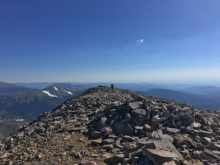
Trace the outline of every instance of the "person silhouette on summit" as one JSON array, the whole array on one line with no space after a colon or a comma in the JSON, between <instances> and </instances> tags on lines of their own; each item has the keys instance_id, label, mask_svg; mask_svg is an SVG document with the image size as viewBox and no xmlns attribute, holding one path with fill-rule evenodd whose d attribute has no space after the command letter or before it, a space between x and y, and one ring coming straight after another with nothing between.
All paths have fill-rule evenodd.
<instances>
[{"instance_id":1,"label":"person silhouette on summit","mask_svg":"<svg viewBox=\"0 0 220 165\"><path fill-rule=\"evenodd\" d=\"M114 85L112 83L111 85L112 93L114 89Z\"/></svg>"}]
</instances>

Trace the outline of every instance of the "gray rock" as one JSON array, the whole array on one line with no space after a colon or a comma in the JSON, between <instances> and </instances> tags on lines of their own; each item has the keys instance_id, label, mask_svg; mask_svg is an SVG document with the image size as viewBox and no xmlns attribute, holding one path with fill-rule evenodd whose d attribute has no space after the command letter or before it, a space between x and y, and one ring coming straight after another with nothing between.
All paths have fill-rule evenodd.
<instances>
[{"instance_id":1,"label":"gray rock","mask_svg":"<svg viewBox=\"0 0 220 165\"><path fill-rule=\"evenodd\" d=\"M190 154L189 150L185 149L182 151L179 152L184 156L186 156Z\"/></svg>"},{"instance_id":2,"label":"gray rock","mask_svg":"<svg viewBox=\"0 0 220 165\"><path fill-rule=\"evenodd\" d=\"M133 137L126 135L122 137L124 138L123 139L127 141L134 141L139 138L136 137Z\"/></svg>"},{"instance_id":3,"label":"gray rock","mask_svg":"<svg viewBox=\"0 0 220 165\"><path fill-rule=\"evenodd\" d=\"M212 157L203 152L201 155L202 157L208 161L208 162L213 164L216 163L216 160Z\"/></svg>"},{"instance_id":4,"label":"gray rock","mask_svg":"<svg viewBox=\"0 0 220 165\"><path fill-rule=\"evenodd\" d=\"M207 125L208 122L206 118L202 117L201 120L201 124Z\"/></svg>"},{"instance_id":5,"label":"gray rock","mask_svg":"<svg viewBox=\"0 0 220 165\"><path fill-rule=\"evenodd\" d=\"M144 125L144 130L147 131L151 131L151 126L147 124Z\"/></svg>"},{"instance_id":6,"label":"gray rock","mask_svg":"<svg viewBox=\"0 0 220 165\"><path fill-rule=\"evenodd\" d=\"M194 129L199 129L201 126L201 124L199 123L194 122L191 124Z\"/></svg>"},{"instance_id":7,"label":"gray rock","mask_svg":"<svg viewBox=\"0 0 220 165\"><path fill-rule=\"evenodd\" d=\"M129 117L125 117L123 118L118 122L122 124L129 122L130 120L130 118Z\"/></svg>"},{"instance_id":8,"label":"gray rock","mask_svg":"<svg viewBox=\"0 0 220 165\"><path fill-rule=\"evenodd\" d=\"M172 116L174 114L168 112L170 111L167 110L163 112L162 115L163 116L168 118Z\"/></svg>"},{"instance_id":9,"label":"gray rock","mask_svg":"<svg viewBox=\"0 0 220 165\"><path fill-rule=\"evenodd\" d=\"M115 144L116 146L120 145L121 140L117 139L119 140L116 140Z\"/></svg>"},{"instance_id":10,"label":"gray rock","mask_svg":"<svg viewBox=\"0 0 220 165\"><path fill-rule=\"evenodd\" d=\"M197 148L197 143L195 142L190 138L184 135L183 136L183 137L188 145L192 148Z\"/></svg>"},{"instance_id":11,"label":"gray rock","mask_svg":"<svg viewBox=\"0 0 220 165\"><path fill-rule=\"evenodd\" d=\"M112 149L113 147L113 145L111 144L105 144L107 145L102 145L102 148L105 149Z\"/></svg>"},{"instance_id":12,"label":"gray rock","mask_svg":"<svg viewBox=\"0 0 220 165\"><path fill-rule=\"evenodd\" d=\"M220 152L220 143L210 142L208 146L207 147L207 148L215 150L219 150Z\"/></svg>"},{"instance_id":13,"label":"gray rock","mask_svg":"<svg viewBox=\"0 0 220 165\"><path fill-rule=\"evenodd\" d=\"M197 150L195 151L193 151L193 153L191 157L194 159L198 159L201 160L202 158L199 151Z\"/></svg>"},{"instance_id":14,"label":"gray rock","mask_svg":"<svg viewBox=\"0 0 220 165\"><path fill-rule=\"evenodd\" d=\"M189 165L204 165L203 162L199 161L197 161L191 164Z\"/></svg>"},{"instance_id":15,"label":"gray rock","mask_svg":"<svg viewBox=\"0 0 220 165\"><path fill-rule=\"evenodd\" d=\"M135 126L135 130L139 132L143 130L143 126Z\"/></svg>"},{"instance_id":16,"label":"gray rock","mask_svg":"<svg viewBox=\"0 0 220 165\"><path fill-rule=\"evenodd\" d=\"M91 134L93 138L99 138L103 136L104 135L100 132L96 131L89 133Z\"/></svg>"},{"instance_id":17,"label":"gray rock","mask_svg":"<svg viewBox=\"0 0 220 165\"><path fill-rule=\"evenodd\" d=\"M4 149L5 148L5 144L0 144L0 151Z\"/></svg>"},{"instance_id":18,"label":"gray rock","mask_svg":"<svg viewBox=\"0 0 220 165\"><path fill-rule=\"evenodd\" d=\"M132 161L128 158L124 158L121 164L121 165L125 165L130 164L130 161Z\"/></svg>"},{"instance_id":19,"label":"gray rock","mask_svg":"<svg viewBox=\"0 0 220 165\"><path fill-rule=\"evenodd\" d=\"M173 143L173 139L174 141L173 137L169 136L171 135L164 134L163 135L162 130L156 130L158 131L153 131L151 137L155 139L166 140L172 143Z\"/></svg>"},{"instance_id":20,"label":"gray rock","mask_svg":"<svg viewBox=\"0 0 220 165\"><path fill-rule=\"evenodd\" d=\"M114 143L114 139L103 139L102 142L104 144L110 144Z\"/></svg>"},{"instance_id":21,"label":"gray rock","mask_svg":"<svg viewBox=\"0 0 220 165\"><path fill-rule=\"evenodd\" d=\"M125 152L130 153L135 151L139 149L139 148L141 148L136 145L129 142L123 142L123 144L122 144L124 148L123 149Z\"/></svg>"},{"instance_id":22,"label":"gray rock","mask_svg":"<svg viewBox=\"0 0 220 165\"><path fill-rule=\"evenodd\" d=\"M136 102L132 103L129 103L129 106L128 104L127 108L132 110L137 109L139 108L139 104Z\"/></svg>"},{"instance_id":23,"label":"gray rock","mask_svg":"<svg viewBox=\"0 0 220 165\"><path fill-rule=\"evenodd\" d=\"M101 129L100 132L105 133L111 133L112 131L113 130L109 127L105 127Z\"/></svg>"},{"instance_id":24,"label":"gray rock","mask_svg":"<svg viewBox=\"0 0 220 165\"><path fill-rule=\"evenodd\" d=\"M113 107L118 106L122 103L119 101L115 101L113 102L112 102L110 106Z\"/></svg>"},{"instance_id":25,"label":"gray rock","mask_svg":"<svg viewBox=\"0 0 220 165\"><path fill-rule=\"evenodd\" d=\"M120 154L116 155L112 157L105 159L104 162L111 165L118 163L121 163L125 156L124 154Z\"/></svg>"},{"instance_id":26,"label":"gray rock","mask_svg":"<svg viewBox=\"0 0 220 165\"><path fill-rule=\"evenodd\" d=\"M185 142L185 140L182 135L178 134L175 134L174 136L173 134L174 142L173 141L174 145L179 146Z\"/></svg>"},{"instance_id":27,"label":"gray rock","mask_svg":"<svg viewBox=\"0 0 220 165\"><path fill-rule=\"evenodd\" d=\"M179 157L174 153L167 151L163 150L147 149L146 152L146 156L156 165L161 165L166 162L170 162Z\"/></svg>"},{"instance_id":28,"label":"gray rock","mask_svg":"<svg viewBox=\"0 0 220 165\"><path fill-rule=\"evenodd\" d=\"M166 105L167 109L173 111L177 110L176 109L176 106L174 105Z\"/></svg>"},{"instance_id":29,"label":"gray rock","mask_svg":"<svg viewBox=\"0 0 220 165\"><path fill-rule=\"evenodd\" d=\"M186 127L185 131L190 134L194 134L195 132L195 131L192 126L191 124L190 126Z\"/></svg>"},{"instance_id":30,"label":"gray rock","mask_svg":"<svg viewBox=\"0 0 220 165\"><path fill-rule=\"evenodd\" d=\"M118 132L118 134L129 135L133 134L133 130L129 124L127 123L125 124L124 124Z\"/></svg>"},{"instance_id":31,"label":"gray rock","mask_svg":"<svg viewBox=\"0 0 220 165\"><path fill-rule=\"evenodd\" d=\"M211 138L205 137L204 136L201 140L202 144L208 145L211 141Z\"/></svg>"},{"instance_id":32,"label":"gray rock","mask_svg":"<svg viewBox=\"0 0 220 165\"><path fill-rule=\"evenodd\" d=\"M183 161L184 159L183 157L175 147L172 143L166 140L159 140L155 141L149 140L144 146L142 149L143 155L146 156L147 156L147 149L165 150L176 154L179 160Z\"/></svg>"},{"instance_id":33,"label":"gray rock","mask_svg":"<svg viewBox=\"0 0 220 165\"><path fill-rule=\"evenodd\" d=\"M182 163L182 165L192 165L190 161L184 160Z\"/></svg>"},{"instance_id":34,"label":"gray rock","mask_svg":"<svg viewBox=\"0 0 220 165\"><path fill-rule=\"evenodd\" d=\"M139 150L134 151L131 155L131 159L133 159L135 157L139 157L143 156L142 152L142 148L137 149Z\"/></svg>"},{"instance_id":35,"label":"gray rock","mask_svg":"<svg viewBox=\"0 0 220 165\"><path fill-rule=\"evenodd\" d=\"M201 130L195 133L199 134L200 136L204 136L209 137L213 135L213 132L205 131Z\"/></svg>"},{"instance_id":36,"label":"gray rock","mask_svg":"<svg viewBox=\"0 0 220 165\"><path fill-rule=\"evenodd\" d=\"M161 116L157 114L158 115L156 115L152 118L152 122L155 123L160 123L166 120L167 118L168 117Z\"/></svg>"},{"instance_id":37,"label":"gray rock","mask_svg":"<svg viewBox=\"0 0 220 165\"><path fill-rule=\"evenodd\" d=\"M157 105L156 105L152 107L152 110L160 110L158 111L162 110L162 107L161 107Z\"/></svg>"},{"instance_id":38,"label":"gray rock","mask_svg":"<svg viewBox=\"0 0 220 165\"><path fill-rule=\"evenodd\" d=\"M134 156L133 161L131 165L138 165L138 161L139 163L141 159L140 157L135 157Z\"/></svg>"},{"instance_id":39,"label":"gray rock","mask_svg":"<svg viewBox=\"0 0 220 165\"><path fill-rule=\"evenodd\" d=\"M163 129L163 132L166 133L171 133L172 134L179 133L181 131L179 129L166 127L167 128Z\"/></svg>"},{"instance_id":40,"label":"gray rock","mask_svg":"<svg viewBox=\"0 0 220 165\"><path fill-rule=\"evenodd\" d=\"M191 118L184 122L184 125L187 126L193 123L194 122L194 118Z\"/></svg>"},{"instance_id":41,"label":"gray rock","mask_svg":"<svg viewBox=\"0 0 220 165\"><path fill-rule=\"evenodd\" d=\"M220 160L220 157L212 151L208 149L204 149L203 153L204 153L216 159Z\"/></svg>"},{"instance_id":42,"label":"gray rock","mask_svg":"<svg viewBox=\"0 0 220 165\"><path fill-rule=\"evenodd\" d=\"M202 150L204 150L205 146L200 143L197 143L197 149Z\"/></svg>"},{"instance_id":43,"label":"gray rock","mask_svg":"<svg viewBox=\"0 0 220 165\"><path fill-rule=\"evenodd\" d=\"M146 110L142 109L136 109L134 110L133 110L130 112L136 115L146 115Z\"/></svg>"},{"instance_id":44,"label":"gray rock","mask_svg":"<svg viewBox=\"0 0 220 165\"><path fill-rule=\"evenodd\" d=\"M119 123L116 123L115 126L115 130L117 134L121 128L122 128L123 124Z\"/></svg>"},{"instance_id":45,"label":"gray rock","mask_svg":"<svg viewBox=\"0 0 220 165\"><path fill-rule=\"evenodd\" d=\"M174 159L173 161L163 163L162 165L179 165L179 161Z\"/></svg>"},{"instance_id":46,"label":"gray rock","mask_svg":"<svg viewBox=\"0 0 220 165\"><path fill-rule=\"evenodd\" d=\"M144 144L145 144L149 141L148 138L149 137L144 137L137 140L137 142L138 146L144 146Z\"/></svg>"},{"instance_id":47,"label":"gray rock","mask_svg":"<svg viewBox=\"0 0 220 165\"><path fill-rule=\"evenodd\" d=\"M140 165L153 165L153 163L149 161L149 158L147 157L143 157L139 163L137 164Z\"/></svg>"},{"instance_id":48,"label":"gray rock","mask_svg":"<svg viewBox=\"0 0 220 165\"><path fill-rule=\"evenodd\" d=\"M2 159L7 158L8 154L7 152L5 153L0 155L0 159Z\"/></svg>"},{"instance_id":49,"label":"gray rock","mask_svg":"<svg viewBox=\"0 0 220 165\"><path fill-rule=\"evenodd\" d=\"M180 114L179 114L181 118L187 121L187 120L192 119L193 119L193 116L188 114L182 113Z\"/></svg>"}]
</instances>

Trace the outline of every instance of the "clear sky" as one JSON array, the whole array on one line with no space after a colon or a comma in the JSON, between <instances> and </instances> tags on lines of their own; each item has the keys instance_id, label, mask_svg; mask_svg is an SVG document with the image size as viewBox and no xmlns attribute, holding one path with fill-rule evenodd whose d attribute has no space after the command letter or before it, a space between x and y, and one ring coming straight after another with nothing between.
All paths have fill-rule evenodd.
<instances>
[{"instance_id":1,"label":"clear sky","mask_svg":"<svg viewBox=\"0 0 220 165\"><path fill-rule=\"evenodd\" d=\"M183 82L220 82L220 0L125 0L64 0L0 0L0 81L9 82L79 82Z\"/></svg>"}]
</instances>

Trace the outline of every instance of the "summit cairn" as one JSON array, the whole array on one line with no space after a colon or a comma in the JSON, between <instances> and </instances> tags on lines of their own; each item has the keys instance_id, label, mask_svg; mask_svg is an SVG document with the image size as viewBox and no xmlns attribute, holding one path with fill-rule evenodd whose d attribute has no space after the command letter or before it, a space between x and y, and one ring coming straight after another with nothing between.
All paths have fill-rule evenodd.
<instances>
[{"instance_id":1,"label":"summit cairn","mask_svg":"<svg viewBox=\"0 0 220 165\"><path fill-rule=\"evenodd\" d=\"M71 164L94 165L103 165L105 164L114 165L212 165L220 163L220 115L219 111L199 109L193 106L187 104L165 99L140 95L127 90L116 88L117 92L112 92L110 87L103 86L87 89L84 93L71 98L60 105L52 111L44 113L31 123L25 126L13 135L3 140L0 145L0 164L62 164L73 165Z\"/></svg>"}]
</instances>

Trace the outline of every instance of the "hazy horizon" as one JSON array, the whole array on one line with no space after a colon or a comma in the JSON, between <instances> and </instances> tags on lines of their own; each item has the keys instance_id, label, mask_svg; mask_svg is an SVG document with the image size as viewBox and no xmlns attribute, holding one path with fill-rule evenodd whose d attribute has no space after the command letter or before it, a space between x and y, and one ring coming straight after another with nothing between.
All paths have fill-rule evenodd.
<instances>
[{"instance_id":1,"label":"hazy horizon","mask_svg":"<svg viewBox=\"0 0 220 165\"><path fill-rule=\"evenodd\" d=\"M13 83L16 82L39 82L43 81L56 82L129 82L171 83L220 84L220 21L219 17L220 13L220 1L216 0L210 1L206 0L182 1L171 0L161 1L135 1L129 0L125 2L116 0L108 1L96 0L92 1L52 0L44 1L13 0L9 1L0 1L0 37L0 75L1 81Z\"/></svg>"},{"instance_id":2,"label":"hazy horizon","mask_svg":"<svg viewBox=\"0 0 220 165\"><path fill-rule=\"evenodd\" d=\"M115 82L111 81L107 82L108 81L104 82L100 81L99 83L99 81L89 82L77 82L65 81L53 82L47 81L43 81L45 82L10 82L10 83L14 84L18 84L22 83L26 84L37 83L52 83L50 84L57 83L68 83L77 84L75 85L80 84L91 84L89 83L99 84L100 82L100 86L103 82L103 84L107 84L111 85L112 83L119 84L137 84L142 85L147 84L152 85L150 84L159 85L189 85L194 86L192 85L199 86L220 86L220 83L218 82L211 82L213 83L209 82L203 83L199 82L195 83L191 82L187 83L175 82L177 83L173 82L133 82L127 81L129 82L113 81ZM9 83L9 82L5 82L8 83Z\"/></svg>"}]
</instances>

